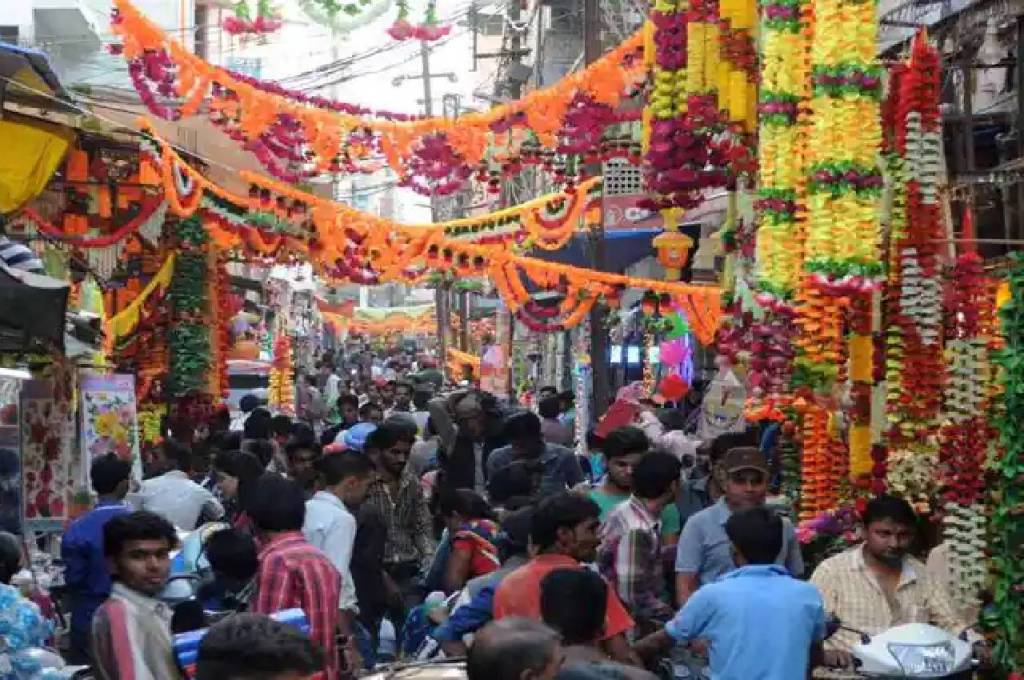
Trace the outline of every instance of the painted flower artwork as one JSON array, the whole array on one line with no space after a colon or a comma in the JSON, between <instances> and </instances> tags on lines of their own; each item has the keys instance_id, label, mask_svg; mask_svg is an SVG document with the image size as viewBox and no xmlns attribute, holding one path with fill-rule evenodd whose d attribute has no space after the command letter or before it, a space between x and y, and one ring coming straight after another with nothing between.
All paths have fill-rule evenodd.
<instances>
[{"instance_id":1,"label":"painted flower artwork","mask_svg":"<svg viewBox=\"0 0 1024 680\"><path fill-rule=\"evenodd\" d=\"M26 399L23 403L22 440L25 518L29 520L38 519L62 520L66 517L68 492L71 486L71 467L67 434L69 417L66 405L60 405L49 399Z\"/></svg>"},{"instance_id":2,"label":"painted flower artwork","mask_svg":"<svg viewBox=\"0 0 1024 680\"><path fill-rule=\"evenodd\" d=\"M122 459L131 460L138 447L137 441L135 404L133 399L123 392L109 391L85 391L83 395L83 401L85 429L85 441L89 457L94 458L112 452Z\"/></svg>"}]
</instances>

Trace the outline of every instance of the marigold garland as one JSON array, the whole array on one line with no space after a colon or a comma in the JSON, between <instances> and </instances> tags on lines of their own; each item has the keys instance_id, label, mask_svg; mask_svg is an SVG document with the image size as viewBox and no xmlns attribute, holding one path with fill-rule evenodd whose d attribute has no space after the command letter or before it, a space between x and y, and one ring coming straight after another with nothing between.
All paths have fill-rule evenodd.
<instances>
[{"instance_id":1,"label":"marigold garland","mask_svg":"<svg viewBox=\"0 0 1024 680\"><path fill-rule=\"evenodd\" d=\"M429 267L454 270L459 276L489 275L510 309L517 312L530 298L520 279L520 272L548 289L573 288L580 292L578 302L557 325L558 329L569 328L581 322L588 308L602 298L614 305L623 288L637 288L671 296L688 315L704 321L693 326L699 341L709 345L718 326L720 307L718 287L637 278L554 263L515 254L507 243L485 244L459 241L445 236L445 227L473 222L460 220L439 225L401 225L298 190L252 173L243 172L241 177L268 192L268 205L276 205L269 195L301 203L317 229L308 246L308 256L328 277L349 278L370 272L373 281L417 279ZM205 192L218 199L237 206L251 207L253 199L243 199L214 184L181 161L175 152L159 138L153 136L159 148L154 157L161 159L157 168L163 175L172 212L184 216L192 215L201 207ZM143 120L143 128L152 134L151 127Z\"/></svg>"},{"instance_id":2,"label":"marigold garland","mask_svg":"<svg viewBox=\"0 0 1024 680\"><path fill-rule=\"evenodd\" d=\"M272 367L269 378L268 393L268 404L276 410L287 415L294 415L295 397L293 376L294 372L291 337L285 332L281 332L274 342Z\"/></svg>"},{"instance_id":3,"label":"marigold garland","mask_svg":"<svg viewBox=\"0 0 1024 680\"><path fill-rule=\"evenodd\" d=\"M543 147L553 148L569 105L579 93L605 105L616 106L644 73L639 55L643 39L640 31L581 71L570 74L551 87L530 92L521 99L484 111L465 114L454 119L430 118L407 120L385 120L350 106L320 107L318 101L293 99L209 63L192 54L142 14L129 0L116 0L111 29L123 42L121 52L129 63L134 85L152 114L175 120L196 114L207 93L214 97L208 109L214 122L256 154L267 168L282 178L293 182L317 172L364 171L358 165L382 153L394 171L404 178L414 158L426 150L436 159L437 150L428 150L430 139L442 138L451 164L443 173L449 186L440 187L435 176L422 173L417 179L433 193L450 193L458 189L484 159L492 133L516 128L530 130ZM183 99L181 107L164 105L151 90L151 82L165 99ZM460 169L456 176L449 175L452 168Z\"/></svg>"}]
</instances>

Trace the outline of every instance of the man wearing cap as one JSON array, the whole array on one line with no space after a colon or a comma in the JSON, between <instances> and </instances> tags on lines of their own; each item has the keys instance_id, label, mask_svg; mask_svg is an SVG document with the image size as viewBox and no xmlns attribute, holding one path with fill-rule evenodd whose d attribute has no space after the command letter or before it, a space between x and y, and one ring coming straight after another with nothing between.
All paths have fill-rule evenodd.
<instances>
[{"instance_id":1,"label":"man wearing cap","mask_svg":"<svg viewBox=\"0 0 1024 680\"><path fill-rule=\"evenodd\" d=\"M736 568L725 527L729 518L734 512L765 506L769 473L764 455L756 447L735 447L726 452L718 469L724 495L713 505L693 515L685 524L677 548L676 571L676 596L681 607L699 587L713 582ZM804 565L792 523L783 517L783 544L775 563L785 567L793 577L803 575Z\"/></svg>"}]
</instances>

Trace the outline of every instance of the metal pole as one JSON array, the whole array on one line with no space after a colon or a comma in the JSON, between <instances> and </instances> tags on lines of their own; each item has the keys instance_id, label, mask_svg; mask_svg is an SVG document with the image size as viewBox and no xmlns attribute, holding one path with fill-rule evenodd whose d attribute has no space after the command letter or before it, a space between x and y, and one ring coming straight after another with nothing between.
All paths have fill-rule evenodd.
<instances>
[{"instance_id":1,"label":"metal pole","mask_svg":"<svg viewBox=\"0 0 1024 680\"><path fill-rule=\"evenodd\" d=\"M603 305L595 304L590 313L590 353L592 372L592 417L596 419L603 415L608 405L609 386L608 333L606 326L607 309ZM599 0L584 0L583 6L584 52L584 63L588 65L600 58L602 52L600 10ZM606 248L603 223L593 226L589 235L591 268L602 272L606 267Z\"/></svg>"}]
</instances>

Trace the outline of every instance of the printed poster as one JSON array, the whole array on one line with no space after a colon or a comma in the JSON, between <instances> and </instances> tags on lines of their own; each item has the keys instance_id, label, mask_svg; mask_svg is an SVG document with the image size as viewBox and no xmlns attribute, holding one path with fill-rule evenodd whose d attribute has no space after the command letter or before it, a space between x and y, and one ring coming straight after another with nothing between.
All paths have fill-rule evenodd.
<instances>
[{"instance_id":1,"label":"printed poster","mask_svg":"<svg viewBox=\"0 0 1024 680\"><path fill-rule=\"evenodd\" d=\"M54 400L52 384L49 380L32 380L22 383L21 400L22 483L25 529L45 531L60 530L68 518L76 480L74 448L75 428L72 402Z\"/></svg>"},{"instance_id":2,"label":"printed poster","mask_svg":"<svg viewBox=\"0 0 1024 680\"><path fill-rule=\"evenodd\" d=\"M82 441L83 463L87 474L93 460L112 452L121 458L139 464L140 452L134 376L129 374L109 374L87 373L82 376L80 386L82 401Z\"/></svg>"}]
</instances>

